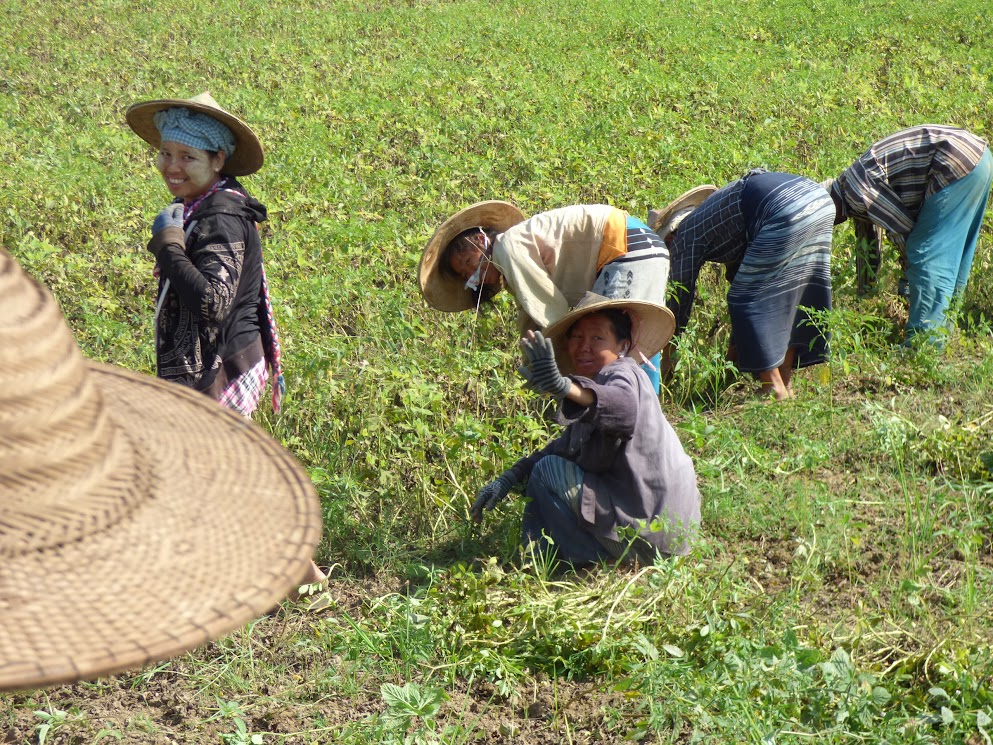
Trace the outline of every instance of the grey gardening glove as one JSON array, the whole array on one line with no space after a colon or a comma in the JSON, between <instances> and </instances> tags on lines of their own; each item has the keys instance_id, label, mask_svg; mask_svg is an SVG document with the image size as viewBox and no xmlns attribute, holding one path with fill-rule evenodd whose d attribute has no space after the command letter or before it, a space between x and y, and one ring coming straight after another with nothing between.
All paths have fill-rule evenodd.
<instances>
[{"instance_id":1,"label":"grey gardening glove","mask_svg":"<svg viewBox=\"0 0 993 745\"><path fill-rule=\"evenodd\" d=\"M564 398L573 383L567 378L562 376L556 364L553 346L550 340L544 337L542 332L534 332L533 340L526 337L521 339L521 346L525 354L529 376L518 370L532 389L540 393L547 393L558 399Z\"/></svg>"},{"instance_id":2,"label":"grey gardening glove","mask_svg":"<svg viewBox=\"0 0 993 745\"><path fill-rule=\"evenodd\" d=\"M183 215L184 207L182 203L172 203L159 212L152 224L152 234L154 235L168 227L176 227L180 229L184 227Z\"/></svg>"},{"instance_id":3,"label":"grey gardening glove","mask_svg":"<svg viewBox=\"0 0 993 745\"><path fill-rule=\"evenodd\" d=\"M518 374L524 381L526 386L531 389L535 390L533 386L533 374L530 368L525 365L520 365L517 369Z\"/></svg>"},{"instance_id":4,"label":"grey gardening glove","mask_svg":"<svg viewBox=\"0 0 993 745\"><path fill-rule=\"evenodd\" d=\"M492 510L498 502L505 498L517 482L509 469L494 480L479 489L477 496L470 509L470 515L474 521L478 523L482 521L482 509Z\"/></svg>"}]
</instances>

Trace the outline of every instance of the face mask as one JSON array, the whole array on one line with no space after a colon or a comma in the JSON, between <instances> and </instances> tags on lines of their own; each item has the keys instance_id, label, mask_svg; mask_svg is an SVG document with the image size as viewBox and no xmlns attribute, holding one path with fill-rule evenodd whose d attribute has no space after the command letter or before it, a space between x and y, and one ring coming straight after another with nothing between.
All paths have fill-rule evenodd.
<instances>
[{"instance_id":1,"label":"face mask","mask_svg":"<svg viewBox=\"0 0 993 745\"><path fill-rule=\"evenodd\" d=\"M480 228L484 243L480 260L474 273L466 282L464 288L473 292L478 291L487 268L490 261L488 257L490 246L490 241L484 230Z\"/></svg>"}]
</instances>

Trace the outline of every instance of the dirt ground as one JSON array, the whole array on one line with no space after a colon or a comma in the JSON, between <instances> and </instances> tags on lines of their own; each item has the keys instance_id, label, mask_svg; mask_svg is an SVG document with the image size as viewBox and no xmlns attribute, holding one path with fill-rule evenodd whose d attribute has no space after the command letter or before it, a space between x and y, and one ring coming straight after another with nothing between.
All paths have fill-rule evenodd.
<instances>
[{"instance_id":1,"label":"dirt ground","mask_svg":"<svg viewBox=\"0 0 993 745\"><path fill-rule=\"evenodd\" d=\"M235 731L233 720L218 715L218 700L190 682L204 679L202 668L216 650L216 642L189 656L175 659L162 672L114 676L96 682L60 686L41 691L0 695L0 709L6 709L7 720L0 725L0 744L39 743L39 726L45 721L36 712L65 711L65 720L53 724L46 734L45 745L75 745L124 742L139 745L201 745L205 743L243 744L232 736ZM311 656L282 641L305 633L317 614L336 611L305 611L303 603L258 621L252 632L252 647L270 649L273 655L263 662L272 672L258 690L238 693L247 733L262 733L265 743L296 745L336 742L335 733L345 726L365 721L385 708L377 684L336 696L317 689L312 681L342 660ZM490 683L480 682L451 689L436 721L439 728L456 723L472 733L469 740L478 743L512 743L527 745L568 742L578 745L624 742L625 725L616 721L624 694L604 690L595 682L579 683L538 679L514 701L502 698ZM364 602L403 588L373 581L359 584L336 581L330 589L336 608L358 616Z\"/></svg>"}]
</instances>

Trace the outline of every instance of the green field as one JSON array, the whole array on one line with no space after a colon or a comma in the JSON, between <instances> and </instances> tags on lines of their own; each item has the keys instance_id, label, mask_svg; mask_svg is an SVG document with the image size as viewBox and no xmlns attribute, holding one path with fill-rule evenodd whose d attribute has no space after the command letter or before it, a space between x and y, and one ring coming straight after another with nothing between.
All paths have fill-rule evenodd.
<instances>
[{"instance_id":1,"label":"green field","mask_svg":"<svg viewBox=\"0 0 993 745\"><path fill-rule=\"evenodd\" d=\"M552 0L444 1L305 0L297 3L106 0L72 4L4 0L0 44L0 244L54 290L87 356L147 372L152 369L153 262L144 248L153 216L169 200L148 148L126 127L123 111L139 99L192 96L204 90L252 124L266 148L266 166L244 183L270 210L262 240L283 340L289 392L282 415L263 412L255 418L304 462L322 498L326 531L317 559L333 569L329 595L317 605L293 604L189 655L130 674L50 690L0 695L0 741L15 743L690 743L990 743L993 736L993 331L993 216L988 214L957 333L944 351L894 349L906 312L895 292L897 260L887 246L879 293L856 298L851 227L836 228L833 263L835 310L820 321L834 334L832 363L797 374L797 400L769 406L722 361L727 332L723 273L708 271L663 407L696 464L703 500L703 539L688 558L651 567L558 575L517 556L521 500L504 503L480 528L465 518L476 489L552 433L547 404L525 390L516 375L515 306L506 294L480 316L432 312L420 300L414 271L433 229L453 211L481 199L510 199L529 214L574 203L609 203L641 217L698 183L724 184L756 165L824 179L836 175L875 140L913 123L951 123L993 138L993 59L988 0L768 0Z\"/></svg>"}]
</instances>

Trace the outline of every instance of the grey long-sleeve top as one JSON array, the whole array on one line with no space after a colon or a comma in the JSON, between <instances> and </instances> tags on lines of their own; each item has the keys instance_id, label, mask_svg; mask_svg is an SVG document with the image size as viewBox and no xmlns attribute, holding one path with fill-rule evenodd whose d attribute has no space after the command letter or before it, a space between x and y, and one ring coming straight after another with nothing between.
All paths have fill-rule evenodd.
<instances>
[{"instance_id":1,"label":"grey long-sleeve top","mask_svg":"<svg viewBox=\"0 0 993 745\"><path fill-rule=\"evenodd\" d=\"M663 524L661 531L641 530L639 534L664 554L685 554L700 522L700 498L693 464L663 413L653 387L647 376L631 358L621 358L606 366L592 379L576 376L572 378L578 385L593 392L596 398L594 405L584 407L566 400L559 409L559 422L567 427L565 431L542 449L518 461L511 469L519 483L527 479L538 460L547 455L558 455L576 463L585 471L579 520L592 534L618 540L617 527L638 527L641 522L649 524L657 517Z\"/></svg>"}]
</instances>

